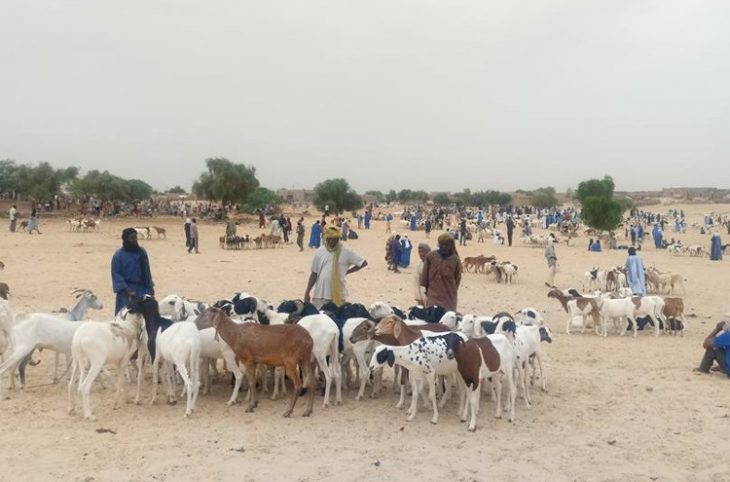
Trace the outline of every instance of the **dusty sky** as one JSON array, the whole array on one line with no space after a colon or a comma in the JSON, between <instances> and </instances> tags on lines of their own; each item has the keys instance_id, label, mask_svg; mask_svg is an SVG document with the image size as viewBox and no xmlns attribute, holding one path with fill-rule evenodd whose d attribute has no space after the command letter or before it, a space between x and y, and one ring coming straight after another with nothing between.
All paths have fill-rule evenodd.
<instances>
[{"instance_id":1,"label":"dusty sky","mask_svg":"<svg viewBox=\"0 0 730 482\"><path fill-rule=\"evenodd\" d=\"M1 0L0 5L0 158L102 169L127 177L138 177L158 188L190 184L204 169L204 158L218 156L255 165L261 182L268 187L309 187L328 177L346 177L357 190L400 188L435 190L487 189L512 190L552 185L562 190L590 177L614 176L618 189L634 190L680 185L730 187L730 2L719 0L533 0L526 2L491 0L365 0L352 2L312 0Z\"/></svg>"}]
</instances>

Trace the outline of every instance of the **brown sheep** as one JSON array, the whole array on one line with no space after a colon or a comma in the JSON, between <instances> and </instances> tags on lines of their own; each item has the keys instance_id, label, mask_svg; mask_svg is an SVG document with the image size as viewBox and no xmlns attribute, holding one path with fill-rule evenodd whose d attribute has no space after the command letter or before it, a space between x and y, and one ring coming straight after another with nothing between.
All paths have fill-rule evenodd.
<instances>
[{"instance_id":1,"label":"brown sheep","mask_svg":"<svg viewBox=\"0 0 730 482\"><path fill-rule=\"evenodd\" d=\"M284 417L290 417L303 385L297 368L301 368L306 382L309 387L307 406L302 416L309 416L312 412L314 396L314 384L312 349L313 341L307 330L296 324L262 325L255 323L236 324L219 308L209 308L197 319L196 323L200 329L211 327L216 328L216 336L220 336L236 355L239 361L243 363L248 377L249 404L246 412L252 412L257 405L255 390L256 384L254 379L257 365L262 364L274 367L283 366L287 376L291 379L294 386L288 408L284 413Z\"/></svg>"}]
</instances>

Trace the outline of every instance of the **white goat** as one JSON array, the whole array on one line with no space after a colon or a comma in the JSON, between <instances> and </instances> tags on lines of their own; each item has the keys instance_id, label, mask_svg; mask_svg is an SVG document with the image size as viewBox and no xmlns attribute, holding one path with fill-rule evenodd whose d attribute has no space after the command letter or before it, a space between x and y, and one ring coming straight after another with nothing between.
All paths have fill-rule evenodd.
<instances>
[{"instance_id":1,"label":"white goat","mask_svg":"<svg viewBox=\"0 0 730 482\"><path fill-rule=\"evenodd\" d=\"M328 316L323 314L306 316L300 319L297 324L306 329L312 337L314 344L312 351L312 356L316 360L320 370L325 375L325 390L323 406L328 408L330 401L330 390L333 377L336 387L335 403L339 406L342 402L341 387L342 381L340 360L338 347L339 329L333 320ZM329 356L329 362L326 360Z\"/></svg>"},{"instance_id":2,"label":"white goat","mask_svg":"<svg viewBox=\"0 0 730 482\"><path fill-rule=\"evenodd\" d=\"M81 394L84 415L85 419L96 420L91 411L90 396L91 386L105 365L109 363L114 364L117 369L117 388L114 401L114 408L118 406L124 374L124 370L139 344L139 336L142 329L143 321L141 314L131 313L125 309L115 321L109 322L78 322L78 328L73 337L71 349L73 357L71 376L68 385L68 410L70 414L74 412L73 383L78 370L79 376L78 390Z\"/></svg>"},{"instance_id":3,"label":"white goat","mask_svg":"<svg viewBox=\"0 0 730 482\"><path fill-rule=\"evenodd\" d=\"M156 338L156 356L153 362L153 394L150 404L154 404L157 398L158 378L158 368L161 361L163 362L163 374L167 387L168 403L173 403L175 399L174 391L175 367L184 381L187 399L185 417L189 417L194 410L198 395L200 383L199 383L201 342L198 328L192 322L178 322L171 325L164 330L159 329Z\"/></svg>"}]
</instances>

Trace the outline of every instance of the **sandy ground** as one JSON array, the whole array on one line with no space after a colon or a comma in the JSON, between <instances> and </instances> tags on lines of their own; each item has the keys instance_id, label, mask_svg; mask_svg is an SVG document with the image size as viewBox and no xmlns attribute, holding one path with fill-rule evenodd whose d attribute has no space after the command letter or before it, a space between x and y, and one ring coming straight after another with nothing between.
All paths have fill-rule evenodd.
<instances>
[{"instance_id":1,"label":"sandy ground","mask_svg":"<svg viewBox=\"0 0 730 482\"><path fill-rule=\"evenodd\" d=\"M699 375L692 372L702 355L700 343L721 313L730 309L727 293L730 277L727 263L671 255L647 246L642 254L646 263L685 275L690 332L684 338L640 332L638 339L564 333L566 317L555 300L546 299L546 272L542 249L472 244L460 249L461 255L493 254L519 264L519 277L515 285L497 285L491 277L466 273L460 292L460 311L486 314L532 306L542 311L554 334L554 344L545 347L549 392L533 391L533 408L527 411L518 400L515 424L492 418L492 403L484 395L477 433L469 434L458 420L456 402L448 403L437 426L430 425L428 411L421 408L415 422L407 423L389 388L378 399L355 402L355 390L346 391L343 406L323 409L318 396L312 418L298 417L304 407L301 399L291 420L281 417L286 401L263 400L255 414L245 414L242 405L226 407L229 385L221 380L210 395L201 397L197 411L190 420L183 420L184 406L126 404L112 411L112 391L96 384L91 395L97 423L66 414L66 384L50 384L51 352L41 353L42 364L29 370L28 386L0 404L0 480L376 480L606 480L611 481L730 480L725 449L730 415L729 380L719 375ZM223 251L217 246L223 225L201 225L201 255L186 254L181 221L172 218L153 221L169 230L168 240L143 241L149 252L158 296L174 293L211 301L245 290L272 301L302 297L313 252L299 253L295 246L269 250ZM0 278L11 286L14 311L46 311L72 305L71 288L80 287L96 290L106 306L102 313L91 313L94 319L111 318L113 308L109 264L123 227L149 221L122 220L103 223L100 233L69 233L62 222L41 220L42 236L0 232L0 259L7 265ZM350 300L366 303L384 299L407 308L411 303L413 267L398 276L387 271L383 262L384 223L377 223L350 245L369 260L370 267L349 277ZM571 247L558 246L561 270L556 280L560 286L580 286L585 271L592 265L609 266L625 262L625 252L588 253L582 238ZM683 205L691 223L699 220L703 213L727 207ZM692 229L681 239L709 246L709 238ZM240 226L239 232L257 233L253 226ZM424 238L423 231L412 235L415 244ZM115 433L97 433L100 428L112 429ZM149 399L149 383L143 389Z\"/></svg>"}]
</instances>

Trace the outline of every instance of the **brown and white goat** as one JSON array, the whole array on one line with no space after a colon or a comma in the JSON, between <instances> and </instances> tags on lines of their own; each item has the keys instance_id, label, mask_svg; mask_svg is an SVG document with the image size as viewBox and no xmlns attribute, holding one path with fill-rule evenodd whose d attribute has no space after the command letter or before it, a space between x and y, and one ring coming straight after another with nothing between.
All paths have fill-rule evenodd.
<instances>
[{"instance_id":1,"label":"brown and white goat","mask_svg":"<svg viewBox=\"0 0 730 482\"><path fill-rule=\"evenodd\" d=\"M557 299L569 315L566 325L566 333L570 334L570 328L573 324L577 325L580 319L581 333L584 332L585 323L584 318L588 316L592 318L596 331L601 324L601 314L600 310L602 302L601 298L591 298L575 296L568 296L556 287L554 287L548 292L547 297Z\"/></svg>"}]
</instances>

